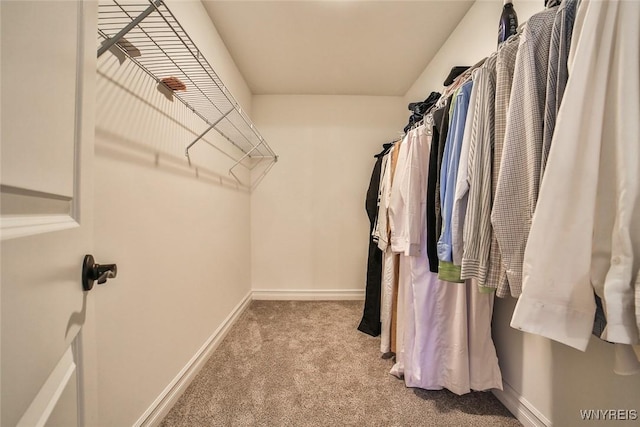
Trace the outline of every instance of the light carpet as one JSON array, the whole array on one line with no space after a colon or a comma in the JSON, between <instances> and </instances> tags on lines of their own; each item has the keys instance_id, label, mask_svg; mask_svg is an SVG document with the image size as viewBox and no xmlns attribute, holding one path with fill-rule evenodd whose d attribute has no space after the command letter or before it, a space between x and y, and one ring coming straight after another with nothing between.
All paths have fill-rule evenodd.
<instances>
[{"instance_id":1,"label":"light carpet","mask_svg":"<svg viewBox=\"0 0 640 427\"><path fill-rule=\"evenodd\" d=\"M378 340L355 330L361 317L362 301L253 301L163 421L161 426L336 426L340 425L363 426L517 426L521 425L490 392L474 392L460 397L446 390L434 391L406 388L403 381L388 374L393 361L381 359Z\"/></svg>"}]
</instances>

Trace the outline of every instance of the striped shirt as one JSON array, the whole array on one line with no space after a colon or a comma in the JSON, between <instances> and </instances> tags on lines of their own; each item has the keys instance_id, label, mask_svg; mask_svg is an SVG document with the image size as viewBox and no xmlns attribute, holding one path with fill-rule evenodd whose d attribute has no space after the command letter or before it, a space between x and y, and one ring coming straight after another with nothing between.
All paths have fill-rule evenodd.
<instances>
[{"instance_id":1,"label":"striped shirt","mask_svg":"<svg viewBox=\"0 0 640 427\"><path fill-rule=\"evenodd\" d=\"M568 69L567 65L577 4L579 0L566 0L559 5L556 15L552 32L549 53L549 70L547 76L547 85L544 124L543 148L542 157L542 170L545 169L547 159L555 127L556 119L568 79Z\"/></svg>"},{"instance_id":2,"label":"striped shirt","mask_svg":"<svg viewBox=\"0 0 640 427\"><path fill-rule=\"evenodd\" d=\"M491 221L492 193L492 167L495 132L495 105L496 71L497 53L487 59L482 67L474 72L474 87L478 88L474 117L472 121L468 163L468 180L469 184L467 209L463 233L464 239L464 252L462 262L461 279L475 278L479 286L484 286L487 275L492 236Z\"/></svg>"}]
</instances>

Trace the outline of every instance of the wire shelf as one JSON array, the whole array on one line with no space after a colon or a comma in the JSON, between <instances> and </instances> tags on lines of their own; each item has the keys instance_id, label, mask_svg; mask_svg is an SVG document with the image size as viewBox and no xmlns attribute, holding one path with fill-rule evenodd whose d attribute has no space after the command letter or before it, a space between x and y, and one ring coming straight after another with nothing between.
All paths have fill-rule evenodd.
<instances>
[{"instance_id":1,"label":"wire shelf","mask_svg":"<svg viewBox=\"0 0 640 427\"><path fill-rule=\"evenodd\" d=\"M232 169L239 165L244 158L253 157L262 159L269 158L274 162L278 160L276 155L261 135L172 13L162 0L135 3L119 0L100 0L98 11L98 57L108 50L118 56L121 62L126 58L130 59L155 80L166 95L175 97L209 125L209 129L189 145L186 149L186 154L189 158L189 149L203 137L209 130L214 130L244 153Z\"/></svg>"}]
</instances>

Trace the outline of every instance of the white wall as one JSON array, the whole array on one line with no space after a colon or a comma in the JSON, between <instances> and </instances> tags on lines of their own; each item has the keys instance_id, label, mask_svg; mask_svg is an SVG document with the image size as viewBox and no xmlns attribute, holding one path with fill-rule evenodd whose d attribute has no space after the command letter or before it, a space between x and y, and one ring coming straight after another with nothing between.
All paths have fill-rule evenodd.
<instances>
[{"instance_id":1,"label":"white wall","mask_svg":"<svg viewBox=\"0 0 640 427\"><path fill-rule=\"evenodd\" d=\"M640 383L637 376L629 377L618 376L613 373L613 346L592 337L588 350L584 353L535 335L523 333L508 326L516 303L514 299L496 299L493 321L493 336L507 393L498 395L502 398L514 397L512 410L522 405L529 415L548 425L565 426L581 425L579 409L639 409ZM495 51L498 22L503 2L478 0L473 6L407 94L406 100L423 99L431 90L440 88L451 67L458 65L471 65ZM515 0L514 5L521 23L543 8L543 0ZM613 421L612 426L621 423Z\"/></svg>"},{"instance_id":2,"label":"white wall","mask_svg":"<svg viewBox=\"0 0 640 427\"><path fill-rule=\"evenodd\" d=\"M95 171L95 256L99 262L118 262L119 275L106 286L95 289L99 363L100 422L106 426L132 425L145 411L250 289L262 290L302 291L364 289L369 224L363 207L375 154L404 127L407 117L406 101L422 99L432 90L438 90L452 65L471 64L494 50L501 1L478 1L405 97L310 96L257 96L253 98L199 1L174 1L169 6L252 118L281 159L251 196L227 179L228 159L205 144L196 145L192 155L199 172L188 166L183 155L184 148L205 126L177 102L167 103L144 74L127 64L118 67L108 53L99 63ZM537 337L523 334L508 327L513 301L496 302L494 333L505 381L535 410L558 425L571 425L577 407L632 408L630 399L639 396L637 381L610 374L611 349L602 343L593 343L584 355ZM521 21L540 8L543 0L515 1ZM208 141L225 150L224 143L212 137Z\"/></svg>"},{"instance_id":3,"label":"white wall","mask_svg":"<svg viewBox=\"0 0 640 427\"><path fill-rule=\"evenodd\" d=\"M97 262L118 264L118 278L94 290L97 317L99 419L102 426L123 426L135 423L250 290L250 194L236 187L226 174L231 160L203 142L194 147L192 158L198 169L190 168L184 155L184 149L206 125L177 101L169 102L156 91L154 81L130 63L120 64L107 52L98 63L95 165L95 254ZM245 109L252 107L250 91L231 59L200 1L170 1L169 7ZM228 144L211 136L207 140L228 151Z\"/></svg>"},{"instance_id":4,"label":"white wall","mask_svg":"<svg viewBox=\"0 0 640 427\"><path fill-rule=\"evenodd\" d=\"M261 132L280 157L278 163L252 194L252 268L253 290L351 290L364 289L369 226L364 206L366 194L375 160L373 156L381 151L382 145L396 137L408 119L408 111L401 97L333 96L254 96L252 116Z\"/></svg>"},{"instance_id":5,"label":"white wall","mask_svg":"<svg viewBox=\"0 0 640 427\"><path fill-rule=\"evenodd\" d=\"M477 0L420 76L404 96L407 102L424 99L433 90L440 91L447 76L453 66L469 66L473 65L496 50L498 33L498 24L504 2L497 0ZM514 6L520 23L524 22L530 16L543 8L544 0L514 0Z\"/></svg>"}]
</instances>

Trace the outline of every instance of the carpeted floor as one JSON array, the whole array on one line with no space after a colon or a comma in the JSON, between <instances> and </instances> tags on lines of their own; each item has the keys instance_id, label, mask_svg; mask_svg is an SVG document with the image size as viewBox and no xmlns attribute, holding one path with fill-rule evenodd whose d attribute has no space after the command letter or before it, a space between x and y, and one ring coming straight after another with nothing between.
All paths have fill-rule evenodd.
<instances>
[{"instance_id":1,"label":"carpeted floor","mask_svg":"<svg viewBox=\"0 0 640 427\"><path fill-rule=\"evenodd\" d=\"M404 382L388 374L393 361L380 359L379 340L356 331L361 313L362 301L303 302L299 301L254 301L236 324L162 423L162 426L352 426L517 426L521 425L490 392L479 392L458 396L446 390L432 391L405 388Z\"/></svg>"}]
</instances>

